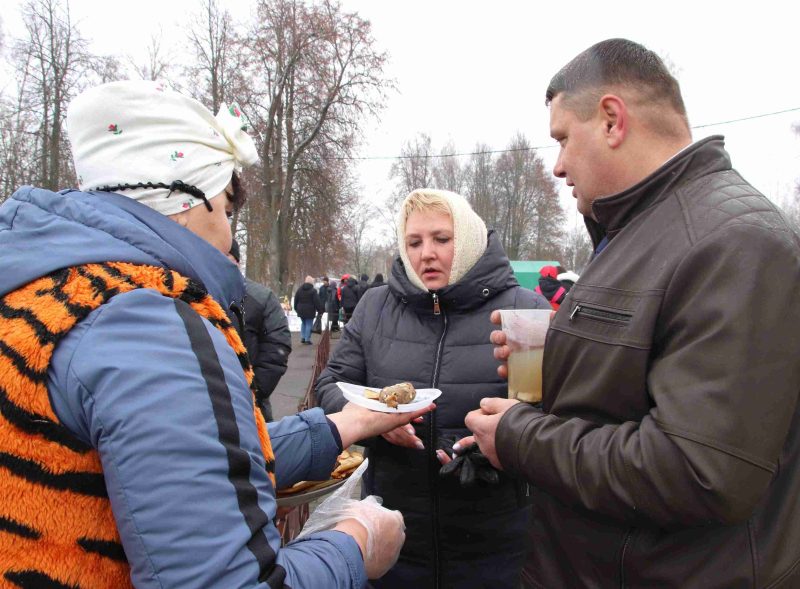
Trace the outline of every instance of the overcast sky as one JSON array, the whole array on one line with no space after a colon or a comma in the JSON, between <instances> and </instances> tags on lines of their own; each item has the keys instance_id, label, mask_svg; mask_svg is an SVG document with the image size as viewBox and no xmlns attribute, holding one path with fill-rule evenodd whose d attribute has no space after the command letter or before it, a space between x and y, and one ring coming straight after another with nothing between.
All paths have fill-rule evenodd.
<instances>
[{"instance_id":1,"label":"overcast sky","mask_svg":"<svg viewBox=\"0 0 800 589\"><path fill-rule=\"evenodd\" d=\"M667 2L617 1L610 3L593 1L545 2L498 0L343 0L343 7L371 21L377 46L391 55L387 74L396 80L398 92L390 95L380 121L368 121L359 157L397 156L403 144L420 132L429 133L437 150L451 139L459 152L471 152L478 140L501 150L517 131L523 132L533 145L547 147L539 152L551 169L557 152L548 132L548 111L542 99L551 76L580 51L602 39L621 36L641 42L667 59L680 81L692 126L703 125L800 108L800 53L796 36L800 21L800 3L783 1L733 2L671 0ZM752 183L776 202L789 195L800 172L800 138L792 132L792 123L800 123L800 109L783 114L697 129L695 139L723 133L735 167ZM100 3L93 0L71 0L73 16L98 53L143 53L150 34L160 25L167 36L196 4L191 0L144 0ZM379 201L392 191L388 176L391 160L362 160L357 166L364 193ZM245 0L222 1L238 19L248 16L250 3ZM574 221L574 203L565 189L562 200ZM15 17L5 11L7 29ZM183 50L179 44L172 48L177 53Z\"/></svg>"}]
</instances>

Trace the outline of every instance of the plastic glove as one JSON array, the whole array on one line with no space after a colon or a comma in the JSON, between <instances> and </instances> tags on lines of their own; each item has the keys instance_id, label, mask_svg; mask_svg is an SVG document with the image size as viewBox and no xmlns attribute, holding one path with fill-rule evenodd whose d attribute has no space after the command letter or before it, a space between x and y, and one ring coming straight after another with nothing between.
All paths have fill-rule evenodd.
<instances>
[{"instance_id":1,"label":"plastic glove","mask_svg":"<svg viewBox=\"0 0 800 589\"><path fill-rule=\"evenodd\" d=\"M375 579L385 574L396 562L405 539L405 528L402 513L384 508L379 497L369 496L362 500L356 500L351 497L368 465L368 460L365 460L339 489L326 498L312 513L297 538L317 532L332 529L340 522L347 520L356 520L367 532L366 550L364 554L364 562L368 579Z\"/></svg>"},{"instance_id":2,"label":"plastic glove","mask_svg":"<svg viewBox=\"0 0 800 589\"><path fill-rule=\"evenodd\" d=\"M487 457L480 452L477 443L473 443L459 452L451 461L440 468L439 473L440 477L456 477L462 487L472 487L478 481L493 485L499 483L499 475L497 470L492 467ZM440 439L439 448L449 455L453 455L453 445L456 440Z\"/></svg>"}]
</instances>

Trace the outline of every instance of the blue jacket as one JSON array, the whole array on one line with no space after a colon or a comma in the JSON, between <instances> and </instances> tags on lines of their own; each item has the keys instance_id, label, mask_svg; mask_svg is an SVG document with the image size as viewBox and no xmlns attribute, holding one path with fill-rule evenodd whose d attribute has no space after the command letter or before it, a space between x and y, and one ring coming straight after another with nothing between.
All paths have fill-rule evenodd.
<instances>
[{"instance_id":1,"label":"blue jacket","mask_svg":"<svg viewBox=\"0 0 800 589\"><path fill-rule=\"evenodd\" d=\"M277 566L285 570L285 587L362 587L367 583L360 549L349 535L331 531L314 534L281 549L279 533L272 523L276 512L275 492L268 478L253 416L253 400L237 357L218 330L203 318L212 345L197 350L172 301L151 290L141 289L115 296L71 330L55 350L48 375L48 389L53 408L60 421L78 437L98 450L114 514L136 588L202 587L206 588L269 587L259 580ZM122 261L166 267L200 281L225 310L243 298L244 284L239 269L209 244L161 214L120 195L66 191L59 193L23 186L0 209L0 296L56 269L93 262ZM320 408L268 424L275 455L278 487L328 477L339 450ZM223 444L210 396L222 395L234 414L239 448ZM197 358L216 355L225 377L215 392L202 376ZM229 471L230 453L250 461L249 477Z\"/></svg>"}]
</instances>

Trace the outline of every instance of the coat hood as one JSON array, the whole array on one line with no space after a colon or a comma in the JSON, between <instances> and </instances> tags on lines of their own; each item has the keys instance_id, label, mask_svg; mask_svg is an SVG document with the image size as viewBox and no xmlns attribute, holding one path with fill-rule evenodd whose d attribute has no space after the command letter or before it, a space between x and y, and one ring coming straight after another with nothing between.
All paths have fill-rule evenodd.
<instances>
[{"instance_id":1,"label":"coat hood","mask_svg":"<svg viewBox=\"0 0 800 589\"><path fill-rule=\"evenodd\" d=\"M27 186L21 188L0 207L0 292L1 296L57 269L90 263L120 261L165 267L200 282L225 310L229 310L232 303L240 303L244 296L244 280L237 266L207 242L160 213L118 194L66 190L56 193L46 190Z\"/></svg>"},{"instance_id":2,"label":"coat hood","mask_svg":"<svg viewBox=\"0 0 800 589\"><path fill-rule=\"evenodd\" d=\"M452 310L465 311L480 305L500 292L519 285L499 238L494 230L489 230L487 237L487 246L483 254L471 269L456 283L445 287L437 291L440 301ZM394 261L388 284L392 294L409 304L432 310L431 302L432 298L431 292L423 292L409 280L399 254Z\"/></svg>"}]
</instances>

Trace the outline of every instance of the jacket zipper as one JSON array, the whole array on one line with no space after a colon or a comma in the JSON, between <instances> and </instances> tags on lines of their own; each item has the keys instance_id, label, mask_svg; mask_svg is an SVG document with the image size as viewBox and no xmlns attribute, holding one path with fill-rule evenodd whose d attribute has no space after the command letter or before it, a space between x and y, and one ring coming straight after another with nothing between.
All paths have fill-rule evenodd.
<instances>
[{"instance_id":1,"label":"jacket zipper","mask_svg":"<svg viewBox=\"0 0 800 589\"><path fill-rule=\"evenodd\" d=\"M620 560L620 589L625 589L624 561L627 548L632 534L632 530L630 528L626 533L623 544L622 549Z\"/></svg>"},{"instance_id":2,"label":"jacket zipper","mask_svg":"<svg viewBox=\"0 0 800 589\"><path fill-rule=\"evenodd\" d=\"M629 323L633 314L605 310L589 306L583 303L578 303L569 315L570 323L577 316L584 316L589 319L613 323Z\"/></svg>"},{"instance_id":3,"label":"jacket zipper","mask_svg":"<svg viewBox=\"0 0 800 589\"><path fill-rule=\"evenodd\" d=\"M439 518L438 473L432 468L429 474L431 487L433 547L434 573L434 589L441 587L441 573L439 559L439 528L438 524ZM434 315L441 315L443 319L443 326L442 333L437 346L433 375L430 388L436 388L438 384L440 366L442 357L443 344L447 331L448 325L447 314L442 312L437 294L433 292ZM435 412L431 412L429 422L429 444L428 451L431 464L438 463L435 453Z\"/></svg>"}]
</instances>

